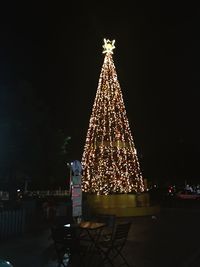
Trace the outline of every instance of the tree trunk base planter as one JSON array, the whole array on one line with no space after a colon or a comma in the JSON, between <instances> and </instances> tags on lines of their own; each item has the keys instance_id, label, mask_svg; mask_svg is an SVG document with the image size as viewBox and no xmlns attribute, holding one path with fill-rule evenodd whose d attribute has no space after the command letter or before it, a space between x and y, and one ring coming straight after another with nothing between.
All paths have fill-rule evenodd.
<instances>
[{"instance_id":1,"label":"tree trunk base planter","mask_svg":"<svg viewBox=\"0 0 200 267\"><path fill-rule=\"evenodd\" d=\"M87 203L92 213L97 214L114 214L118 217L141 216L154 215L160 212L160 207L159 205L151 206L150 203L149 194L147 193L143 193L139 194L124 194L102 195L98 195L88 194L87 197Z\"/></svg>"}]
</instances>

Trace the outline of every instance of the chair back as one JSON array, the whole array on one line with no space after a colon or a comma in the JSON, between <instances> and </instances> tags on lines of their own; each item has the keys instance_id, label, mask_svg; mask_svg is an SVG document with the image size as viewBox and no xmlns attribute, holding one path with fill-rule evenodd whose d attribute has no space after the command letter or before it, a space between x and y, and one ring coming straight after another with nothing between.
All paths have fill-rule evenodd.
<instances>
[{"instance_id":1,"label":"chair back","mask_svg":"<svg viewBox=\"0 0 200 267\"><path fill-rule=\"evenodd\" d=\"M116 243L119 244L124 245L127 239L129 231L131 226L131 222L126 222L124 223L116 224L115 230L113 232L112 239L112 243Z\"/></svg>"},{"instance_id":2,"label":"chair back","mask_svg":"<svg viewBox=\"0 0 200 267\"><path fill-rule=\"evenodd\" d=\"M102 258L101 266L105 266L105 263L107 263L114 267L114 260L116 260L118 256L122 259L124 264L128 267L130 267L125 257L123 256L122 252L127 240L128 234L131 226L131 222L126 222L122 223L116 223L110 239L100 241L99 244L99 250L101 254Z\"/></svg>"}]
</instances>

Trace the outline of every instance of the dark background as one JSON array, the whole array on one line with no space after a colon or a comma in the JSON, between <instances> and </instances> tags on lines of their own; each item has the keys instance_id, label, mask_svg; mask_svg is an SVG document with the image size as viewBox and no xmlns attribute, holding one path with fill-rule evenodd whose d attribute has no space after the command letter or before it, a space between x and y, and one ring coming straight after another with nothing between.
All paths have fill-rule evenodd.
<instances>
[{"instance_id":1,"label":"dark background","mask_svg":"<svg viewBox=\"0 0 200 267\"><path fill-rule=\"evenodd\" d=\"M86 2L67 3L69 1L55 1L51 3L44 1L7 1L1 5L0 80L0 176L2 183L14 182L17 177L24 177L20 181L27 179L31 181L33 187L57 186L69 176L66 162L77 159L81 159L90 117L104 56L102 52L103 38L116 39L116 46L113 57L122 91L129 121L144 177L153 182L166 183L184 183L185 181L199 183L199 154L200 150L199 127L199 49L200 45L199 28L199 9L191 3L176 2L150 1L143 2L133 1L131 5L124 1L119 3L105 2L93 5ZM67 136L71 137L66 154L60 158L59 150Z\"/></svg>"}]
</instances>

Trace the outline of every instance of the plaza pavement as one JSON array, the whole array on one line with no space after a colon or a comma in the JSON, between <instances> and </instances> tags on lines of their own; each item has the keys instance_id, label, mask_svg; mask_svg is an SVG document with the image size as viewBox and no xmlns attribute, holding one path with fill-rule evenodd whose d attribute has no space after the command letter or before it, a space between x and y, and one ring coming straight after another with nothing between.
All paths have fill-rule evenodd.
<instances>
[{"instance_id":1,"label":"plaza pavement","mask_svg":"<svg viewBox=\"0 0 200 267\"><path fill-rule=\"evenodd\" d=\"M195 267L200 266L200 209L163 208L159 215L142 217L122 218L118 219L119 221L126 220L131 220L132 224L127 243L124 253L131 267ZM7 259L12 263L14 267L56 267L57 265L55 257L55 253L50 235L50 231L46 227L42 227L21 237L5 241L0 241L0 259ZM120 261L117 261L116 267L120 265Z\"/></svg>"}]
</instances>

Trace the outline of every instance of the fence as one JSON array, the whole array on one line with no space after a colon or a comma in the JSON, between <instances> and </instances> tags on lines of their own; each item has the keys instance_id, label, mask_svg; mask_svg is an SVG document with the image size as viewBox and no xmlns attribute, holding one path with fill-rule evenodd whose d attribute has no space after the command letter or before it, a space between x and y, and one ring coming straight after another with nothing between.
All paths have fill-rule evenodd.
<instances>
[{"instance_id":1,"label":"fence","mask_svg":"<svg viewBox=\"0 0 200 267\"><path fill-rule=\"evenodd\" d=\"M17 236L23 234L25 231L25 209L18 209L14 210L9 210L0 212L0 239L6 239L12 236Z\"/></svg>"},{"instance_id":2,"label":"fence","mask_svg":"<svg viewBox=\"0 0 200 267\"><path fill-rule=\"evenodd\" d=\"M27 194L29 196L47 197L48 196L69 196L69 190L38 190L36 191L27 191L26 195Z\"/></svg>"}]
</instances>

